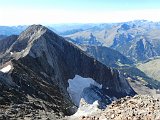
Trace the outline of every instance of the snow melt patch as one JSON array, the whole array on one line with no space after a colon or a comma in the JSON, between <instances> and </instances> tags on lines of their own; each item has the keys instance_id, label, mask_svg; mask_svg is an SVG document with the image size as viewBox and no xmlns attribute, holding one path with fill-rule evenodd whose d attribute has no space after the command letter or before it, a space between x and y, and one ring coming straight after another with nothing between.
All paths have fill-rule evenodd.
<instances>
[{"instance_id":1,"label":"snow melt patch","mask_svg":"<svg viewBox=\"0 0 160 120\"><path fill-rule=\"evenodd\" d=\"M90 87L90 85L93 85L99 88L100 89L102 89L102 85L98 84L96 81L91 78L84 78L78 75L74 75L76 76L72 79L70 79L68 80L69 86L67 89L68 92L70 96L72 101L73 101L75 105L79 106L80 101L81 99L81 95L84 89L88 87Z\"/></svg>"},{"instance_id":2,"label":"snow melt patch","mask_svg":"<svg viewBox=\"0 0 160 120\"><path fill-rule=\"evenodd\" d=\"M7 65L7 66L1 69L0 70L1 72L6 73L7 73L11 70L12 66L11 65Z\"/></svg>"},{"instance_id":3,"label":"snow melt patch","mask_svg":"<svg viewBox=\"0 0 160 120\"><path fill-rule=\"evenodd\" d=\"M76 113L73 115L71 116L73 117L77 117L84 116L93 115L101 111L98 107L99 103L98 105L98 101L96 101L92 104L89 104L85 103L85 99L84 101L82 97L81 101L81 105L78 109Z\"/></svg>"},{"instance_id":4,"label":"snow melt patch","mask_svg":"<svg viewBox=\"0 0 160 120\"><path fill-rule=\"evenodd\" d=\"M13 55L13 52L10 52L11 55Z\"/></svg>"}]
</instances>

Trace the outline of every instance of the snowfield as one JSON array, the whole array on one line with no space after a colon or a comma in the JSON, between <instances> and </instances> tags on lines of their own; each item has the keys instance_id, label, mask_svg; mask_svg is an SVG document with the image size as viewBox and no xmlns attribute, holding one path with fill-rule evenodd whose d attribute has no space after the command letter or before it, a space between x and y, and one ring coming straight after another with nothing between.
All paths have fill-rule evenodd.
<instances>
[{"instance_id":1,"label":"snowfield","mask_svg":"<svg viewBox=\"0 0 160 120\"><path fill-rule=\"evenodd\" d=\"M71 99L75 105L79 106L79 105L81 98L82 93L84 89L91 86L92 85L93 85L99 88L100 89L102 89L102 85L101 85L91 78L84 78L78 75L74 75L76 76L72 79L70 79L68 80L69 86L67 89L68 92L71 98Z\"/></svg>"}]
</instances>

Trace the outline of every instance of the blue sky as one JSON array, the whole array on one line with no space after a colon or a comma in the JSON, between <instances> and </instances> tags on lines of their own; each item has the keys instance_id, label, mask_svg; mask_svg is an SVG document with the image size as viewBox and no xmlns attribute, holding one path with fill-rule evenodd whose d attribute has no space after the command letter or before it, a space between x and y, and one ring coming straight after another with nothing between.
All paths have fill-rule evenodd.
<instances>
[{"instance_id":1,"label":"blue sky","mask_svg":"<svg viewBox=\"0 0 160 120\"><path fill-rule=\"evenodd\" d=\"M1 7L5 6L14 7L24 7L29 8L27 7L38 8L54 8L52 7L59 8L75 10L83 9L86 10L92 9L103 10L120 10L137 9L156 9L160 8L160 0L0 0L0 5Z\"/></svg>"},{"instance_id":2,"label":"blue sky","mask_svg":"<svg viewBox=\"0 0 160 120\"><path fill-rule=\"evenodd\" d=\"M89 23L110 22L119 22L132 20L137 19L146 19L156 21L160 21L160 0L0 0L0 25L8 25L29 24L39 24L37 23L43 24L64 23Z\"/></svg>"}]
</instances>

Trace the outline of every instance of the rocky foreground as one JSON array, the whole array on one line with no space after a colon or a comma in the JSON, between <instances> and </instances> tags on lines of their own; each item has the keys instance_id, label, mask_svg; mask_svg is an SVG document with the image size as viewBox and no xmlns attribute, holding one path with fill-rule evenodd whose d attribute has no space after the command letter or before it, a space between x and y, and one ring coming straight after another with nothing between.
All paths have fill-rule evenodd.
<instances>
[{"instance_id":1,"label":"rocky foreground","mask_svg":"<svg viewBox=\"0 0 160 120\"><path fill-rule=\"evenodd\" d=\"M91 105L83 104L79 110L78 108L78 112L71 116L65 118L61 118L61 120L110 120L160 120L160 101L159 97L154 97L147 95L137 95L133 97L126 97L112 102L105 110L101 110L97 108L96 107L97 104ZM0 118L0 120L49 120L59 120L58 115L55 114L53 110L47 111L46 112L44 102L38 102L34 101L32 104L30 103L16 105L16 104L7 107L6 105L1 105Z\"/></svg>"},{"instance_id":2,"label":"rocky foreground","mask_svg":"<svg viewBox=\"0 0 160 120\"><path fill-rule=\"evenodd\" d=\"M83 120L160 120L160 99L157 97L153 97L146 95L137 95L133 97L126 97L119 100L113 102L104 110L100 112L99 111L98 109L97 114L94 113L94 114L86 116L81 116L76 118L74 117L70 117L67 119L73 119L78 120L76 119Z\"/></svg>"}]
</instances>

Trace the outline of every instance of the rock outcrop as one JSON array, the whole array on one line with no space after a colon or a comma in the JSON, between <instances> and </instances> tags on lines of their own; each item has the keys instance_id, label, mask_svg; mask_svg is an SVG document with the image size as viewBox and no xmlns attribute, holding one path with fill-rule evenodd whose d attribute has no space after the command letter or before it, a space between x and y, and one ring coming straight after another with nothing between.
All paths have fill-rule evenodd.
<instances>
[{"instance_id":1,"label":"rock outcrop","mask_svg":"<svg viewBox=\"0 0 160 120\"><path fill-rule=\"evenodd\" d=\"M153 97L146 95L137 95L133 97L126 97L116 101L109 105L108 108L103 111L97 111L97 114L93 113L95 114L85 116L81 116L74 118L76 117L70 117L69 120L142 120L140 119L147 120L159 120L160 118L160 102L158 97Z\"/></svg>"}]
</instances>

